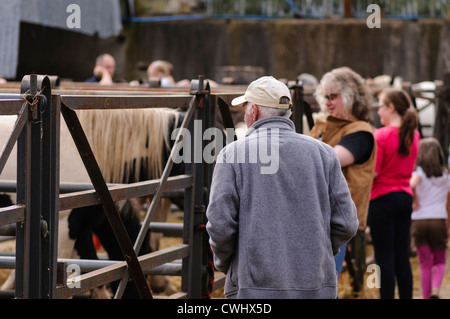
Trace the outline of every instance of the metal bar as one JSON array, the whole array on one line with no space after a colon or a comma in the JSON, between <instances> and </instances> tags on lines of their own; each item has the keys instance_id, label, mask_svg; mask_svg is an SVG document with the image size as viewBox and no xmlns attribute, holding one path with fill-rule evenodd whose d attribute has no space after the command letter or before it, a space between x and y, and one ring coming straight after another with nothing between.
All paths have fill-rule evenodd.
<instances>
[{"instance_id":1,"label":"metal bar","mask_svg":"<svg viewBox=\"0 0 450 319\"><path fill-rule=\"evenodd\" d=\"M207 115L205 119L206 119L206 125L205 130L209 128L216 128L217 111L216 104L217 106L217 101L216 97L213 97L210 93L206 96L204 105L205 111ZM213 170L214 166L210 163L203 161L202 160L203 166L202 166L205 177L204 178L204 185L203 192L206 192L206 194L209 194L209 190L212 180ZM215 155L217 156L219 152L226 144L226 139L222 145L218 145L218 141L216 139L215 148ZM207 91L210 91L209 82L207 82L207 88L206 86ZM209 196L209 195L205 197L206 202ZM231 116L230 110L228 110L228 114ZM234 136L237 139L236 133ZM206 144L206 140L204 143Z\"/></svg>"},{"instance_id":2,"label":"metal bar","mask_svg":"<svg viewBox=\"0 0 450 319\"><path fill-rule=\"evenodd\" d=\"M189 101L192 96L190 95L153 95L149 96L139 95L101 95L97 96L89 95L62 95L62 103L72 110L89 109L123 109L124 107L129 108L156 108L166 107L187 108L189 105Z\"/></svg>"},{"instance_id":3,"label":"metal bar","mask_svg":"<svg viewBox=\"0 0 450 319\"><path fill-rule=\"evenodd\" d=\"M293 86L291 88L294 92L293 96L292 107L293 114L292 116L295 127L296 132L299 133L303 133L303 117L304 113L303 94L303 87L297 83Z\"/></svg>"},{"instance_id":4,"label":"metal bar","mask_svg":"<svg viewBox=\"0 0 450 319\"><path fill-rule=\"evenodd\" d=\"M14 269L16 265L16 260L15 256L1 256L0 259L0 268L3 269Z\"/></svg>"},{"instance_id":5,"label":"metal bar","mask_svg":"<svg viewBox=\"0 0 450 319\"><path fill-rule=\"evenodd\" d=\"M42 180L41 184L42 192L41 207L42 215L42 219L46 226L47 230L42 235L42 246L41 261L42 265L41 274L42 278L41 293L43 298L53 298L56 291L57 275L58 234L59 214L59 175L60 153L59 149L60 143L60 96L51 96L50 87L50 79L47 78L46 86L42 93L46 96L45 103L42 107L42 132L41 136L42 150L42 162L41 166L42 174Z\"/></svg>"},{"instance_id":6,"label":"metal bar","mask_svg":"<svg viewBox=\"0 0 450 319\"><path fill-rule=\"evenodd\" d=\"M0 99L0 114L3 115L17 115L20 111L22 107L24 102L23 99Z\"/></svg>"},{"instance_id":7,"label":"metal bar","mask_svg":"<svg viewBox=\"0 0 450 319\"><path fill-rule=\"evenodd\" d=\"M304 109L308 124L310 130L311 129L312 129L314 125L314 121L312 113L312 111L311 107L309 103L305 101L304 96L303 94L302 97L302 102L304 106Z\"/></svg>"},{"instance_id":8,"label":"metal bar","mask_svg":"<svg viewBox=\"0 0 450 319\"><path fill-rule=\"evenodd\" d=\"M14 205L12 206L0 208L0 225L5 225L16 222L21 222L24 220L25 212L25 207L22 205Z\"/></svg>"},{"instance_id":9,"label":"metal bar","mask_svg":"<svg viewBox=\"0 0 450 319\"><path fill-rule=\"evenodd\" d=\"M202 163L203 177L203 185L201 190L203 211L198 213L196 224L196 231L200 224L206 226L207 221L206 214L206 208L209 202L210 186L211 186L214 166L212 163L207 163L203 161ZM200 239L202 254L202 270L208 269L209 259L210 257L209 238L205 228L201 228L197 231ZM208 125L205 129L212 127L216 127L216 100L212 98L209 93L205 104L204 111L206 114L206 118ZM202 298L208 295L210 276L214 277L214 272L204 271L202 275ZM225 146L216 144L215 154L218 155L218 148L221 149ZM207 82L207 91L210 91L209 84Z\"/></svg>"},{"instance_id":10,"label":"metal bar","mask_svg":"<svg viewBox=\"0 0 450 319\"><path fill-rule=\"evenodd\" d=\"M147 196L155 194L160 184L160 180L149 180L151 181L140 182L123 185L114 186L109 188L113 201L122 200L128 198ZM59 210L65 210L85 206L101 204L100 200L96 191L93 190L79 192L60 195L60 203ZM177 189L188 187L192 182L191 176L183 175L173 177L169 177L162 190L165 191L171 191Z\"/></svg>"},{"instance_id":11,"label":"metal bar","mask_svg":"<svg viewBox=\"0 0 450 319\"><path fill-rule=\"evenodd\" d=\"M207 177L206 172L206 168L203 164L203 161L194 160L193 167L194 165L195 183L193 186L193 193L194 209L188 224L191 233L190 240L189 276L189 284L188 295L190 299L201 299L204 295L204 289L206 289L206 278L203 272L205 259L205 247L203 243L203 232L196 231L196 227L203 223L205 215L204 202L204 184ZM196 154L202 154L203 145L203 141L202 137L204 133L205 127L197 128L194 126L193 142L194 148L194 159ZM198 110L198 118L208 126L210 120L211 106L205 98L204 108ZM199 91L203 91L203 81L199 81Z\"/></svg>"},{"instance_id":12,"label":"metal bar","mask_svg":"<svg viewBox=\"0 0 450 319\"><path fill-rule=\"evenodd\" d=\"M199 104L197 96L192 97L190 102L188 111L186 113L174 144L163 172L160 180L160 184L147 212L144 221L134 245L134 250L139 251L142 245L144 239L147 232L148 227L152 219L158 203L161 197L164 188L170 173L172 169L174 156L178 154L181 146L180 142L183 136L183 130L187 127L191 120L193 114ZM120 298L124 291L128 278L128 273L126 273L122 279L116 292L115 298Z\"/></svg>"},{"instance_id":13,"label":"metal bar","mask_svg":"<svg viewBox=\"0 0 450 319\"><path fill-rule=\"evenodd\" d=\"M149 287L141 268L129 237L115 205L112 199L99 167L97 163L81 125L74 111L70 109L63 104L61 107L61 112L74 141L92 182L96 190L97 194L101 199L104 210L110 225L115 235L135 283L137 289L141 298L152 298Z\"/></svg>"},{"instance_id":14,"label":"metal bar","mask_svg":"<svg viewBox=\"0 0 450 319\"><path fill-rule=\"evenodd\" d=\"M0 221L5 221L4 225L0 223L0 236L16 236L16 224L19 219L20 222L20 215L24 214L24 206L11 206L4 209L0 209ZM181 237L183 233L183 223L153 222L149 224L149 229L154 232L162 233L166 236L173 237ZM2 213L6 210L6 214Z\"/></svg>"},{"instance_id":15,"label":"metal bar","mask_svg":"<svg viewBox=\"0 0 450 319\"><path fill-rule=\"evenodd\" d=\"M74 192L78 192L95 189L94 188L94 186L90 183L81 183L63 182L65 183L60 183L59 190L60 194L65 194ZM108 188L118 185L119 184L107 184ZM1 182L0 184L0 189L1 187Z\"/></svg>"},{"instance_id":16,"label":"metal bar","mask_svg":"<svg viewBox=\"0 0 450 319\"><path fill-rule=\"evenodd\" d=\"M15 230L16 224L15 222L12 223L7 224L3 225L0 225L0 242L6 241L7 240L14 239L14 237L16 233L16 228Z\"/></svg>"},{"instance_id":17,"label":"metal bar","mask_svg":"<svg viewBox=\"0 0 450 319\"><path fill-rule=\"evenodd\" d=\"M59 192L64 194L73 192L77 192L94 189L94 186L90 183L78 183L64 182L59 184ZM16 192L17 188L17 184L15 180L0 180L0 191L13 193ZM120 184L107 184L108 187L112 187Z\"/></svg>"},{"instance_id":18,"label":"metal bar","mask_svg":"<svg viewBox=\"0 0 450 319\"><path fill-rule=\"evenodd\" d=\"M30 163L28 145L27 141L29 140L30 134L29 124L27 120L27 125L25 125L17 141L17 180L16 203L24 207L29 195L28 189L27 176L30 170ZM26 249L27 225L25 221L17 223L16 234L16 257L18 261L15 270L15 298L23 298L27 289L27 280L24 280L26 267L28 266L29 262L27 256L25 256Z\"/></svg>"},{"instance_id":19,"label":"metal bar","mask_svg":"<svg viewBox=\"0 0 450 319\"><path fill-rule=\"evenodd\" d=\"M66 95L70 96L77 95L83 96L90 95L112 95L117 96L128 95L151 96L158 96L173 95L177 96L185 95L186 91L186 88L172 88L168 89L164 88L153 88L122 86L113 87L103 86L78 86L68 87L58 89L58 93L62 95ZM71 84L75 84L72 81Z\"/></svg>"},{"instance_id":20,"label":"metal bar","mask_svg":"<svg viewBox=\"0 0 450 319\"><path fill-rule=\"evenodd\" d=\"M17 255L24 262L18 264L16 271L16 296L19 298L31 298L36 299L41 298L41 264L40 260L41 246L41 200L42 196L41 191L41 162L42 158L41 149L41 105L38 95L38 85L42 85L42 77L39 78L39 84L37 75L29 75L24 77L21 83L21 91L27 101L29 114L29 119L18 140L18 184L23 186L17 194L17 204L25 204L25 223L18 224L16 246L16 251Z\"/></svg>"},{"instance_id":21,"label":"metal bar","mask_svg":"<svg viewBox=\"0 0 450 319\"><path fill-rule=\"evenodd\" d=\"M154 232L160 232L167 236L177 237L181 237L183 233L183 224L181 223L177 223L157 222L153 222L151 223L150 224L149 229Z\"/></svg>"},{"instance_id":22,"label":"metal bar","mask_svg":"<svg viewBox=\"0 0 450 319\"><path fill-rule=\"evenodd\" d=\"M75 280L73 287L71 288L63 286L57 288L57 298L67 298L87 291L95 287L97 287L122 278L127 268L127 265L125 261L120 262L79 276ZM161 265L174 260L186 257L189 252L187 245L181 244L158 251L137 257L142 266L142 269L147 270Z\"/></svg>"},{"instance_id":23,"label":"metal bar","mask_svg":"<svg viewBox=\"0 0 450 319\"><path fill-rule=\"evenodd\" d=\"M433 135L438 139L440 143L444 153L444 158L448 158L450 152L449 148L450 138L450 76L450 70L446 70L442 84L436 86L435 104L436 111L435 116L435 122Z\"/></svg>"},{"instance_id":24,"label":"metal bar","mask_svg":"<svg viewBox=\"0 0 450 319\"><path fill-rule=\"evenodd\" d=\"M184 244L189 245L192 243L193 229L192 230L193 220L194 198L194 188L193 186L197 184L194 161L194 152L191 152L190 157L191 157L185 164L185 173L191 175L193 179L192 182L192 187L187 188L185 189L184 204L184 214L183 235L182 239ZM181 289L183 293L188 294L190 281L190 258L184 258L182 262L182 268ZM188 129L190 133L191 141L191 145L194 145L195 141L193 131L194 133L194 120L189 123ZM198 110L194 110L196 111L195 118L199 117L198 116Z\"/></svg>"},{"instance_id":25,"label":"metal bar","mask_svg":"<svg viewBox=\"0 0 450 319\"><path fill-rule=\"evenodd\" d=\"M104 260L98 260L76 259L68 259L62 258L57 260L58 263L65 263L68 265L77 265L80 269L81 273L85 273L97 270L103 268L115 265L124 261ZM145 274L156 275L163 275L176 276L181 275L181 263L176 261L166 263L144 271ZM0 256L0 269L14 269L16 265L15 256Z\"/></svg>"},{"instance_id":26,"label":"metal bar","mask_svg":"<svg viewBox=\"0 0 450 319\"><path fill-rule=\"evenodd\" d=\"M229 106L222 98L218 97L217 99L217 103L221 116L223 124L225 128L233 128L235 127L233 121L229 107ZM237 138L235 135L234 140L237 140Z\"/></svg>"},{"instance_id":27,"label":"metal bar","mask_svg":"<svg viewBox=\"0 0 450 319\"><path fill-rule=\"evenodd\" d=\"M20 94L6 93L0 93L0 102L6 100L21 100L23 103L23 100Z\"/></svg>"},{"instance_id":28,"label":"metal bar","mask_svg":"<svg viewBox=\"0 0 450 319\"><path fill-rule=\"evenodd\" d=\"M173 177L169 177L168 182L164 190L163 197L181 197L177 190L181 188L185 188L184 184L189 184L191 177L187 175L178 175ZM94 186L90 183L80 183L64 182L59 184L59 190L60 194L65 194L93 190ZM16 181L8 180L0 180L0 191L13 193L16 192L17 185ZM126 184L118 184L108 183L107 185L110 190L117 186L136 186L137 190L135 191L145 193L145 195L151 195L155 193L149 192L148 194L147 190L141 190L140 187L145 188L145 185L135 185L134 183ZM134 191L132 191L129 197L135 197Z\"/></svg>"},{"instance_id":29,"label":"metal bar","mask_svg":"<svg viewBox=\"0 0 450 319\"><path fill-rule=\"evenodd\" d=\"M44 283L42 273L44 267L41 257L41 253L43 249L41 231L43 190L42 185L43 174L42 169L42 150L43 152L41 133L42 135L42 116L43 104L41 99L35 108L29 103L29 119L31 122L31 151L30 155L31 163L30 177L29 181L30 185L30 201L26 203L26 222L29 226L30 234L29 248L27 252L30 256L29 283L29 287L28 298L33 299L42 298L41 289ZM30 76L31 87L37 86L37 76ZM34 93L32 88L31 93L31 97L37 97L38 92ZM32 83L36 80L36 84Z\"/></svg>"},{"instance_id":30,"label":"metal bar","mask_svg":"<svg viewBox=\"0 0 450 319\"><path fill-rule=\"evenodd\" d=\"M28 111L27 104L23 103L22 107L19 114L12 131L9 136L7 143L3 147L0 154L0 173L2 172L4 167L19 136L28 119Z\"/></svg>"}]
</instances>

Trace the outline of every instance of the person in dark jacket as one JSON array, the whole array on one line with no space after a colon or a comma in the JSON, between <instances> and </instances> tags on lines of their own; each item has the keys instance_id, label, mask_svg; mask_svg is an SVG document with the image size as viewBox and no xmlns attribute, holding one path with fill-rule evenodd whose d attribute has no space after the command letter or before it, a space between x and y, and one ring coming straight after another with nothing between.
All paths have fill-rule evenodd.
<instances>
[{"instance_id":1,"label":"person in dark jacket","mask_svg":"<svg viewBox=\"0 0 450 319\"><path fill-rule=\"evenodd\" d=\"M95 66L93 72L93 76L87 79L85 82L95 83L99 83L101 85L109 85L113 84L113 79L115 74L116 68L116 63L114 57L109 54L103 54L97 57Z\"/></svg>"}]
</instances>

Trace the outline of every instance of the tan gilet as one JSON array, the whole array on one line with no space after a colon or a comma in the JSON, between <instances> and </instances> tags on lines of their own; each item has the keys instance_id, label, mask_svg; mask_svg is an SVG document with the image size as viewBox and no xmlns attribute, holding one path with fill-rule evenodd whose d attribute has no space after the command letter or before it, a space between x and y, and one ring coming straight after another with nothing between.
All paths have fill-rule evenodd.
<instances>
[{"instance_id":1,"label":"tan gilet","mask_svg":"<svg viewBox=\"0 0 450 319\"><path fill-rule=\"evenodd\" d=\"M347 181L351 195L357 209L359 224L359 230L365 230L367 223L367 219L371 188L374 176L376 149L375 140L374 145L370 159L361 164L353 164L346 167L342 168L343 173ZM371 125L367 122L358 120L354 121L343 120L328 115L327 120L317 120L309 135L316 138L321 137L322 141L333 147L345 136L360 131L373 132Z\"/></svg>"}]
</instances>

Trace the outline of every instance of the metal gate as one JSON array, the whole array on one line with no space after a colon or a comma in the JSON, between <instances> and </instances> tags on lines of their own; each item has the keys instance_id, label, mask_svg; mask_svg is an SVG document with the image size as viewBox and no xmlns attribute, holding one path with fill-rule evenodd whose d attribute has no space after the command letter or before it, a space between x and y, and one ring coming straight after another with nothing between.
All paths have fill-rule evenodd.
<instances>
[{"instance_id":1,"label":"metal gate","mask_svg":"<svg viewBox=\"0 0 450 319\"><path fill-rule=\"evenodd\" d=\"M124 185L107 186L75 112L79 109L112 109L125 108L174 107L186 108L186 113L181 127L193 130L193 119L201 119L206 128L214 122L213 111L209 99L209 84L201 78L192 81L190 94L154 95L66 95L52 94L49 76L29 75L22 80L20 97L13 95L0 100L0 114L17 115L17 120L8 140L0 155L0 171L3 167L17 140L17 205L0 208L0 225L16 224L16 256L11 258L16 270L15 298L67 298L116 280L122 280L115 298L120 298L129 277L134 281L141 298L153 298L144 276L145 271L178 259L182 259L182 291L173 298L201 298L205 296L210 274L205 271L208 260L207 238L204 231L195 231L205 220L205 192L209 171L202 162L191 161L183 175L169 177L174 155L178 150L174 147L160 179ZM102 205L124 256L124 261L111 263L105 267L80 274L68 286L66 267L69 262L76 264L77 260L57 260L58 211L94 204ZM167 192L184 189L184 222L182 226L182 244L138 257L135 252L139 250L159 200ZM60 195L59 174L59 136L61 114L67 125L89 175L94 189ZM137 239L132 245L114 203L119 200L141 196L154 196ZM191 133L194 148L198 142ZM182 137L178 134L176 142ZM159 226L164 230L164 225Z\"/></svg>"}]
</instances>

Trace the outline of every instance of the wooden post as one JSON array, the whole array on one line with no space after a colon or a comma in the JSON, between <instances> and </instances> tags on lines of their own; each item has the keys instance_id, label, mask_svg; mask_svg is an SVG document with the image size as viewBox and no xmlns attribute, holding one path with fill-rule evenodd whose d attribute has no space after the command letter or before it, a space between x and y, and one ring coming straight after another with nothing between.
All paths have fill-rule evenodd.
<instances>
[{"instance_id":1,"label":"wooden post","mask_svg":"<svg viewBox=\"0 0 450 319\"><path fill-rule=\"evenodd\" d=\"M351 18L353 17L351 4L351 0L345 0L344 5L345 18Z\"/></svg>"},{"instance_id":2,"label":"wooden post","mask_svg":"<svg viewBox=\"0 0 450 319\"><path fill-rule=\"evenodd\" d=\"M436 86L436 114L434 130L434 135L439 141L442 147L444 152L445 158L448 158L449 154L450 132L450 118L449 114L450 110L450 68L445 72L443 84Z\"/></svg>"}]
</instances>

